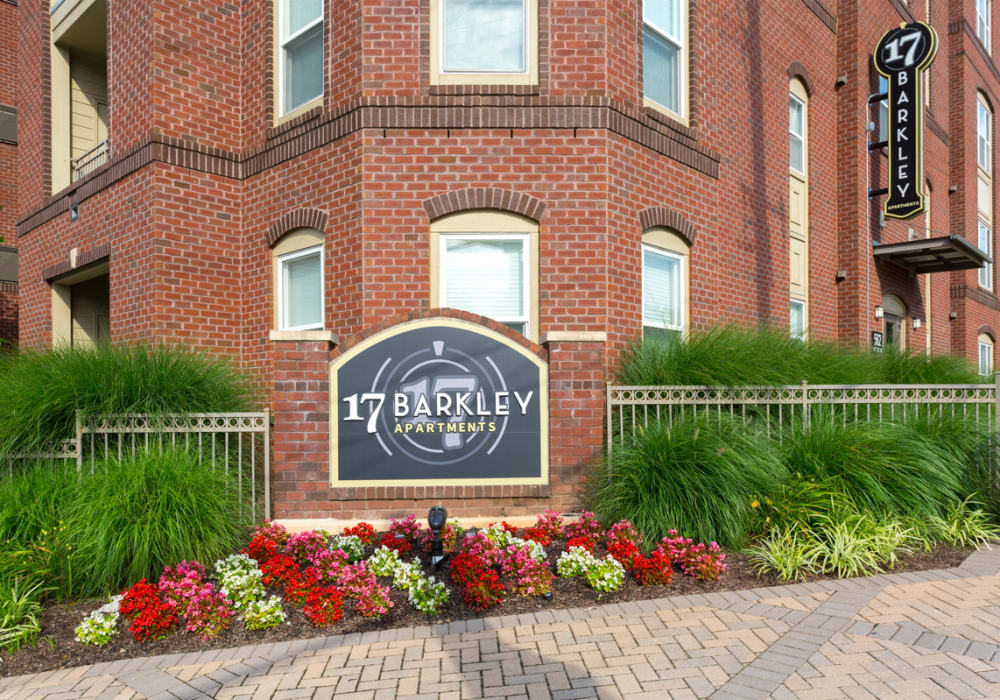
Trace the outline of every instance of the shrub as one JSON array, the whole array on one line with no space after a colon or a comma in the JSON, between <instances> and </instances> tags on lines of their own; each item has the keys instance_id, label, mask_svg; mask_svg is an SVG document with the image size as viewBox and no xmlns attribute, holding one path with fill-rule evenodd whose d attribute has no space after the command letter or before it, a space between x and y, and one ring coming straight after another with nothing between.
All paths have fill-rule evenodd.
<instances>
[{"instance_id":1,"label":"shrub","mask_svg":"<svg viewBox=\"0 0 1000 700\"><path fill-rule=\"evenodd\" d=\"M262 581L267 586L284 586L291 577L299 573L299 568L295 560L286 555L279 555L269 560L262 568Z\"/></svg>"},{"instance_id":2,"label":"shrub","mask_svg":"<svg viewBox=\"0 0 1000 700\"><path fill-rule=\"evenodd\" d=\"M74 575L74 591L86 595L100 595L143 577L153 578L168 564L188 559L211 561L238 548L247 522L241 514L239 494L223 470L212 470L199 463L196 457L182 450L169 450L162 453L148 453L100 465L95 474L82 477L66 516L67 536L72 545L78 574Z\"/></svg>"},{"instance_id":3,"label":"shrub","mask_svg":"<svg viewBox=\"0 0 1000 700\"><path fill-rule=\"evenodd\" d=\"M335 537L331 543L331 549L343 551L347 556L349 562L355 563L361 560L364 556L364 543L360 537L355 535L344 535Z\"/></svg>"},{"instance_id":4,"label":"shrub","mask_svg":"<svg viewBox=\"0 0 1000 700\"><path fill-rule=\"evenodd\" d=\"M44 590L42 582L6 578L0 581L0 649L10 652L17 651L24 644L34 644L40 629L40 619L42 611L41 600Z\"/></svg>"},{"instance_id":5,"label":"shrub","mask_svg":"<svg viewBox=\"0 0 1000 700\"><path fill-rule=\"evenodd\" d=\"M986 512L968 500L954 506L942 517L933 517L928 520L931 535L935 540L957 547L972 547L979 548L984 545L989 547L989 541L1000 537L1000 529L992 522Z\"/></svg>"},{"instance_id":6,"label":"shrub","mask_svg":"<svg viewBox=\"0 0 1000 700\"><path fill-rule=\"evenodd\" d=\"M179 615L184 615L190 601L204 584L204 568L196 561L189 562L183 561L176 567L166 567L160 578L158 586L159 593L164 600L174 605Z\"/></svg>"},{"instance_id":7,"label":"shrub","mask_svg":"<svg viewBox=\"0 0 1000 700\"><path fill-rule=\"evenodd\" d=\"M17 471L0 479L0 541L8 546L22 547L36 541L44 530L52 532L64 517L64 505L71 500L77 485L76 465L66 461L33 465Z\"/></svg>"},{"instance_id":8,"label":"shrub","mask_svg":"<svg viewBox=\"0 0 1000 700\"><path fill-rule=\"evenodd\" d=\"M136 641L141 642L150 639L160 639L165 637L171 632L178 622L178 618L174 606L162 600L157 597L150 601L130 623L130 630Z\"/></svg>"},{"instance_id":9,"label":"shrub","mask_svg":"<svg viewBox=\"0 0 1000 700\"><path fill-rule=\"evenodd\" d=\"M415 514L410 514L403 520L392 519L388 531L389 534L395 535L404 538L410 546L420 541L422 527L416 520Z\"/></svg>"},{"instance_id":10,"label":"shrub","mask_svg":"<svg viewBox=\"0 0 1000 700\"><path fill-rule=\"evenodd\" d=\"M300 564L304 564L319 552L327 549L327 544L326 539L323 535L316 531L306 531L294 534L289 537L286 544L286 554L293 558Z\"/></svg>"},{"instance_id":11,"label":"shrub","mask_svg":"<svg viewBox=\"0 0 1000 700\"><path fill-rule=\"evenodd\" d=\"M623 565L627 570L631 568L633 558L640 553L638 548L633 542L626 540L617 540L612 542L608 546L608 553Z\"/></svg>"},{"instance_id":12,"label":"shrub","mask_svg":"<svg viewBox=\"0 0 1000 700\"><path fill-rule=\"evenodd\" d=\"M751 526L753 498L772 494L778 491L787 474L774 445L761 431L725 416L712 417L710 424L703 418L676 418L672 427L665 422L651 423L647 428L637 429L635 440L616 445L610 457L595 469L591 482L590 497L596 512L606 521L629 520L646 541L656 541L671 528L677 528L703 541L715 540L726 546L735 547L744 539Z\"/></svg>"},{"instance_id":13,"label":"shrub","mask_svg":"<svg viewBox=\"0 0 1000 700\"><path fill-rule=\"evenodd\" d=\"M231 556L215 563L222 595L230 601L236 610L244 610L252 603L262 598L265 594L262 571L258 566L256 560L252 559L245 555L241 554Z\"/></svg>"},{"instance_id":14,"label":"shrub","mask_svg":"<svg viewBox=\"0 0 1000 700\"><path fill-rule=\"evenodd\" d=\"M396 535L390 532L386 532L379 541L379 547L390 549L396 551L399 555L404 556L408 555L411 550L411 546L409 542L405 537Z\"/></svg>"},{"instance_id":15,"label":"shrub","mask_svg":"<svg viewBox=\"0 0 1000 700\"><path fill-rule=\"evenodd\" d=\"M249 382L226 361L182 348L159 345L99 345L91 348L61 347L43 352L23 350L12 355L0 354L0 394L4 399L0 406L0 457L11 452L43 452L73 436L75 413L79 410L84 417L136 413L153 414L247 410L251 405L252 394Z\"/></svg>"},{"instance_id":16,"label":"shrub","mask_svg":"<svg viewBox=\"0 0 1000 700\"><path fill-rule=\"evenodd\" d=\"M452 561L450 568L452 580L462 587L464 604L480 609L486 609L497 606L503 601L504 587L497 574L482 558L471 554L464 553L456 556Z\"/></svg>"},{"instance_id":17,"label":"shrub","mask_svg":"<svg viewBox=\"0 0 1000 700\"><path fill-rule=\"evenodd\" d=\"M564 528L564 535L567 539L582 538L588 539L595 543L600 541L603 531L600 523L593 512L583 511L578 519L567 524Z\"/></svg>"},{"instance_id":18,"label":"shrub","mask_svg":"<svg viewBox=\"0 0 1000 700\"><path fill-rule=\"evenodd\" d=\"M840 492L860 510L875 513L924 516L940 515L963 498L963 466L942 448L903 424L877 423L843 424L837 420L816 416L808 428L798 428L785 444L784 459L788 471L827 485Z\"/></svg>"},{"instance_id":19,"label":"shrub","mask_svg":"<svg viewBox=\"0 0 1000 700\"><path fill-rule=\"evenodd\" d=\"M547 564L534 558L527 558L517 567L515 575L515 589L521 596L544 596L551 593L554 579L553 573Z\"/></svg>"},{"instance_id":20,"label":"shrub","mask_svg":"<svg viewBox=\"0 0 1000 700\"><path fill-rule=\"evenodd\" d=\"M367 561L369 569L377 576L392 576L397 566L402 563L398 551L383 547L379 547Z\"/></svg>"},{"instance_id":21,"label":"shrub","mask_svg":"<svg viewBox=\"0 0 1000 700\"><path fill-rule=\"evenodd\" d=\"M691 334L673 343L654 340L634 342L622 355L616 379L622 384L645 386L654 385L791 385L806 381L815 384L927 383L976 383L984 380L964 358L947 355L913 355L895 352L871 353L861 348L814 340L804 341L789 337L787 329L761 330L729 326Z\"/></svg>"},{"instance_id":22,"label":"shrub","mask_svg":"<svg viewBox=\"0 0 1000 700\"><path fill-rule=\"evenodd\" d=\"M362 522L350 528L345 527L342 534L346 536L358 536L366 547L375 543L375 528L368 523Z\"/></svg>"},{"instance_id":23,"label":"shrub","mask_svg":"<svg viewBox=\"0 0 1000 700\"><path fill-rule=\"evenodd\" d=\"M242 614L245 626L249 630L259 630L268 629L279 625L287 620L279 597L273 595L266 599L254 600L247 605Z\"/></svg>"},{"instance_id":24,"label":"shrub","mask_svg":"<svg viewBox=\"0 0 1000 700\"><path fill-rule=\"evenodd\" d=\"M588 550L581 547L572 547L561 554L556 563L556 570L559 576L566 577L573 577L586 574L586 573L596 560Z\"/></svg>"},{"instance_id":25,"label":"shrub","mask_svg":"<svg viewBox=\"0 0 1000 700\"><path fill-rule=\"evenodd\" d=\"M557 539L563 536L564 519L559 513L547 508L542 515L538 516L537 522L535 527L547 533L549 539Z\"/></svg>"},{"instance_id":26,"label":"shrub","mask_svg":"<svg viewBox=\"0 0 1000 700\"><path fill-rule=\"evenodd\" d=\"M198 635L204 640L216 636L228 627L234 614L232 603L221 591L214 591L211 584L205 584L196 590L189 600L184 614L186 631Z\"/></svg>"},{"instance_id":27,"label":"shrub","mask_svg":"<svg viewBox=\"0 0 1000 700\"><path fill-rule=\"evenodd\" d=\"M119 612L103 613L99 610L95 610L75 628L75 638L78 643L87 645L102 646L109 643L118 633Z\"/></svg>"},{"instance_id":28,"label":"shrub","mask_svg":"<svg viewBox=\"0 0 1000 700\"><path fill-rule=\"evenodd\" d=\"M718 581L726 570L725 560L726 556L721 550L716 542L711 542L708 546L702 543L689 547L682 562L682 569L684 573L700 580Z\"/></svg>"},{"instance_id":29,"label":"shrub","mask_svg":"<svg viewBox=\"0 0 1000 700\"><path fill-rule=\"evenodd\" d=\"M404 590L409 591L416 582L423 578L422 570L418 561L407 563L401 562L394 567L392 586L398 590Z\"/></svg>"},{"instance_id":30,"label":"shrub","mask_svg":"<svg viewBox=\"0 0 1000 700\"><path fill-rule=\"evenodd\" d=\"M148 583L144 577L125 591L119 604L119 612L128 619L137 615L152 604L159 598L158 586Z\"/></svg>"}]
</instances>

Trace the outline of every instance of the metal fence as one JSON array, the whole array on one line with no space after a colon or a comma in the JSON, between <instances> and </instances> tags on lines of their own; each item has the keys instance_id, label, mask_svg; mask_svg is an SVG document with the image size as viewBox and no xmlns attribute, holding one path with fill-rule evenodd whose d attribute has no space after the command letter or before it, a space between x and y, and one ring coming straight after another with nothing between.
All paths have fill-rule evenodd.
<instances>
[{"instance_id":1,"label":"metal fence","mask_svg":"<svg viewBox=\"0 0 1000 700\"><path fill-rule=\"evenodd\" d=\"M28 463L44 460L74 460L78 470L93 473L99 463L107 459L119 459L152 450L181 447L193 451L206 468L221 469L232 475L242 503L247 503L254 521L260 509L266 519L270 519L270 411L249 413L199 413L156 416L139 415L105 416L85 419L78 415L75 422L75 436L51 453L15 454L8 457L8 468L12 471L14 462Z\"/></svg>"},{"instance_id":2,"label":"metal fence","mask_svg":"<svg viewBox=\"0 0 1000 700\"><path fill-rule=\"evenodd\" d=\"M108 139L99 143L89 150L78 157L71 160L71 165L72 181L75 182L101 167L107 163L108 159L110 143Z\"/></svg>"},{"instance_id":3,"label":"metal fence","mask_svg":"<svg viewBox=\"0 0 1000 700\"><path fill-rule=\"evenodd\" d=\"M722 421L725 416L747 422L759 422L768 433L776 432L779 439L786 433L821 417L849 423L898 421L921 418L948 417L974 422L996 433L1000 387L1000 373L994 384L948 385L813 385L803 382L799 385L771 387L654 386L607 386L607 451L653 421L666 421L669 426L683 417Z\"/></svg>"}]
</instances>

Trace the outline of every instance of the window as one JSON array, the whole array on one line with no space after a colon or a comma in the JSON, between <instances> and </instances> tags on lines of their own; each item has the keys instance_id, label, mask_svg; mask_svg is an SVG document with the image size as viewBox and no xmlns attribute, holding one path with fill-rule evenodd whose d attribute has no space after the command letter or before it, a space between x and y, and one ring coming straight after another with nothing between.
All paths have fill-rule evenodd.
<instances>
[{"instance_id":1,"label":"window","mask_svg":"<svg viewBox=\"0 0 1000 700\"><path fill-rule=\"evenodd\" d=\"M805 173L804 156L804 114L805 108L803 102L793 94L789 96L789 132L790 136L789 155L789 163L791 168L800 173Z\"/></svg>"},{"instance_id":2,"label":"window","mask_svg":"<svg viewBox=\"0 0 1000 700\"><path fill-rule=\"evenodd\" d=\"M321 329L323 325L322 247L317 246L278 257L279 277L279 330L291 330Z\"/></svg>"},{"instance_id":3,"label":"window","mask_svg":"<svg viewBox=\"0 0 1000 700\"><path fill-rule=\"evenodd\" d=\"M907 316L906 307L900 299L893 295L884 295L882 301L884 312L883 316L884 332L884 348L901 352L906 350L906 329L905 320Z\"/></svg>"},{"instance_id":4,"label":"window","mask_svg":"<svg viewBox=\"0 0 1000 700\"><path fill-rule=\"evenodd\" d=\"M324 84L323 13L323 0L277 0L279 4L278 14L279 40L279 96L279 116L285 116L323 96Z\"/></svg>"},{"instance_id":5,"label":"window","mask_svg":"<svg viewBox=\"0 0 1000 700\"><path fill-rule=\"evenodd\" d=\"M273 270L274 328L284 331L313 330L324 328L324 255L323 250L324 234L317 230L303 228L286 233L272 248Z\"/></svg>"},{"instance_id":6,"label":"window","mask_svg":"<svg viewBox=\"0 0 1000 700\"><path fill-rule=\"evenodd\" d=\"M805 302L793 299L790 302L790 337L804 340L806 336L806 325Z\"/></svg>"},{"instance_id":7,"label":"window","mask_svg":"<svg viewBox=\"0 0 1000 700\"><path fill-rule=\"evenodd\" d=\"M686 31L685 0L643 0L643 82L645 98L654 105L666 110L683 119L686 114Z\"/></svg>"},{"instance_id":8,"label":"window","mask_svg":"<svg viewBox=\"0 0 1000 700\"><path fill-rule=\"evenodd\" d=\"M989 54L991 52L991 0L976 0L976 32L977 36Z\"/></svg>"},{"instance_id":9,"label":"window","mask_svg":"<svg viewBox=\"0 0 1000 700\"><path fill-rule=\"evenodd\" d=\"M688 305L688 269L689 249L687 241L670 229L658 227L643 232L641 251L642 259L642 323L644 336L671 339L681 338L687 329Z\"/></svg>"},{"instance_id":10,"label":"window","mask_svg":"<svg viewBox=\"0 0 1000 700\"><path fill-rule=\"evenodd\" d=\"M978 370L980 375L989 376L993 374L993 351L994 345L993 340L989 335L981 334L978 340Z\"/></svg>"},{"instance_id":11,"label":"window","mask_svg":"<svg viewBox=\"0 0 1000 700\"><path fill-rule=\"evenodd\" d=\"M885 141L889 140L889 107L888 98L879 102L879 120L878 127L879 141ZM883 76L879 76L878 85L878 93L887 95L889 87L887 78Z\"/></svg>"},{"instance_id":12,"label":"window","mask_svg":"<svg viewBox=\"0 0 1000 700\"><path fill-rule=\"evenodd\" d=\"M992 114L989 108L984 102L981 96L977 100L977 123L978 165L985 173L990 174L992 170Z\"/></svg>"},{"instance_id":13,"label":"window","mask_svg":"<svg viewBox=\"0 0 1000 700\"><path fill-rule=\"evenodd\" d=\"M527 235L507 234L442 234L441 239L441 305L483 315L505 324L524 335L529 334L529 256Z\"/></svg>"},{"instance_id":14,"label":"window","mask_svg":"<svg viewBox=\"0 0 1000 700\"><path fill-rule=\"evenodd\" d=\"M431 84L537 84L538 49L537 31L537 0L431 0Z\"/></svg>"},{"instance_id":15,"label":"window","mask_svg":"<svg viewBox=\"0 0 1000 700\"><path fill-rule=\"evenodd\" d=\"M993 258L992 241L992 231L988 224L980 220L978 223L978 247L990 257ZM979 285L987 289L993 289L992 278L992 263L984 263L983 267L979 269Z\"/></svg>"}]
</instances>

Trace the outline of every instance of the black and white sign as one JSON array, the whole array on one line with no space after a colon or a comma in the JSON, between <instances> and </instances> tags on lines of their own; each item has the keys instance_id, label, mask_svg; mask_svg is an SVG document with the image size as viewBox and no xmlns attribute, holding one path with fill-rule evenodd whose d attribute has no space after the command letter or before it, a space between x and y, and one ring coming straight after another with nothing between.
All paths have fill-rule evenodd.
<instances>
[{"instance_id":1,"label":"black and white sign","mask_svg":"<svg viewBox=\"0 0 1000 700\"><path fill-rule=\"evenodd\" d=\"M547 366L543 360L511 339L482 326L446 317L409 322L378 333L334 360L331 367L331 483L335 486L548 483L548 445Z\"/></svg>"},{"instance_id":2,"label":"black and white sign","mask_svg":"<svg viewBox=\"0 0 1000 700\"><path fill-rule=\"evenodd\" d=\"M882 352L884 345L884 339L883 332L879 331L871 331L871 345L873 352Z\"/></svg>"},{"instance_id":3,"label":"black and white sign","mask_svg":"<svg viewBox=\"0 0 1000 700\"><path fill-rule=\"evenodd\" d=\"M925 211L923 184L923 71L928 69L936 54L938 45L936 32L924 22L913 22L893 29L886 33L876 46L874 60L877 70L888 79L889 133L889 161L888 196L884 204L885 217L906 219Z\"/></svg>"}]
</instances>

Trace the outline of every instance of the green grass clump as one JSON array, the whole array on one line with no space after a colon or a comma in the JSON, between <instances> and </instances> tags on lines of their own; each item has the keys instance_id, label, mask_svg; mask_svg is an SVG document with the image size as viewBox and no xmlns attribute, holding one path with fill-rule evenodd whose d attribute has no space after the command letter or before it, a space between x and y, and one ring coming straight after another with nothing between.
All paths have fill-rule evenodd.
<instances>
[{"instance_id":1,"label":"green grass clump","mask_svg":"<svg viewBox=\"0 0 1000 700\"><path fill-rule=\"evenodd\" d=\"M964 358L947 355L914 355L889 351L877 353L824 341L809 340L805 342L789 337L787 330L750 329L729 326L692 334L681 340L667 342L654 340L634 342L623 354L617 374L618 383L626 385L660 385L771 386L800 384L803 380L815 384L929 383L976 383L984 381Z\"/></svg>"},{"instance_id":2,"label":"green grass clump","mask_svg":"<svg viewBox=\"0 0 1000 700\"><path fill-rule=\"evenodd\" d=\"M724 417L707 424L704 419L682 418L669 427L665 422L654 423L645 429L637 429L637 440L615 447L611 456L598 467L591 479L591 499L596 513L605 523L626 519L631 521L647 542L655 542L673 527L687 536L706 542L713 540L724 546L735 546L744 539L753 517L752 500L777 492L787 475L773 442L752 428Z\"/></svg>"},{"instance_id":3,"label":"green grass clump","mask_svg":"<svg viewBox=\"0 0 1000 700\"><path fill-rule=\"evenodd\" d=\"M113 592L144 577L156 579L164 567L188 559L211 562L237 550L249 524L249 509L244 505L241 516L239 495L231 478L221 469L214 470L198 461L196 456L181 449L148 454L100 465L93 475L84 475L65 516L67 538L75 564L73 592L86 595L97 595Z\"/></svg>"},{"instance_id":4,"label":"green grass clump","mask_svg":"<svg viewBox=\"0 0 1000 700\"><path fill-rule=\"evenodd\" d=\"M3 474L0 478L0 542L6 550L23 547L37 540L43 531L52 532L58 527L65 504L71 498L77 484L76 465L66 461L28 465L11 475Z\"/></svg>"},{"instance_id":5,"label":"green grass clump","mask_svg":"<svg viewBox=\"0 0 1000 700\"><path fill-rule=\"evenodd\" d=\"M884 514L919 516L939 516L967 496L963 487L964 465L939 445L905 425L884 423L843 424L833 420L816 418L808 428L800 428L783 442L783 462L789 473L826 484L843 495L861 511Z\"/></svg>"},{"instance_id":6,"label":"green grass clump","mask_svg":"<svg viewBox=\"0 0 1000 700\"><path fill-rule=\"evenodd\" d=\"M11 652L17 651L23 645L33 645L40 629L40 621L42 610L42 595L44 591L42 582L22 579L1 578L0 583L0 650Z\"/></svg>"},{"instance_id":7,"label":"green grass clump","mask_svg":"<svg viewBox=\"0 0 1000 700\"><path fill-rule=\"evenodd\" d=\"M72 437L76 410L87 416L134 413L153 414L196 412L225 412L245 410L252 405L251 385L226 361L182 348L159 345L100 345L92 348L62 347L44 352L26 351L0 356L0 454L44 452Z\"/></svg>"}]
</instances>

